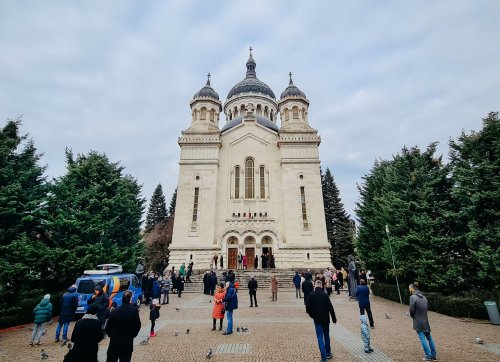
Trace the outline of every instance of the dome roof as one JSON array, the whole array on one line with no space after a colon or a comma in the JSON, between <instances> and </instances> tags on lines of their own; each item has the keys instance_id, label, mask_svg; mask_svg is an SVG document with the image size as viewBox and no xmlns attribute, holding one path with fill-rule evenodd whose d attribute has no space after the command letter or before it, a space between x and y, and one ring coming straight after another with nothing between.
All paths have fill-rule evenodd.
<instances>
[{"instance_id":1,"label":"dome roof","mask_svg":"<svg viewBox=\"0 0 500 362\"><path fill-rule=\"evenodd\" d=\"M214 99L219 100L219 96L217 92L211 87L210 82L210 72L207 76L207 81L206 85L197 92L193 97L193 99L203 97L213 98Z\"/></svg>"},{"instance_id":2,"label":"dome roof","mask_svg":"<svg viewBox=\"0 0 500 362\"><path fill-rule=\"evenodd\" d=\"M277 132L279 131L279 127L274 123L270 120L263 116L259 115L254 115L255 118L258 124ZM225 124L221 130L221 132L223 132L237 126L238 125L242 123L245 116L239 116L230 121Z\"/></svg>"},{"instance_id":3,"label":"dome roof","mask_svg":"<svg viewBox=\"0 0 500 362\"><path fill-rule=\"evenodd\" d=\"M280 100L281 100L287 97L298 97L307 98L305 94L298 88L293 84L292 77L292 73L289 73L290 79L288 87L281 93Z\"/></svg>"},{"instance_id":4,"label":"dome roof","mask_svg":"<svg viewBox=\"0 0 500 362\"><path fill-rule=\"evenodd\" d=\"M227 99L228 99L238 94L250 92L255 93L259 93L267 95L274 99L276 98L273 92L269 86L263 82L259 80L256 76L255 67L256 69L256 63L252 56L250 52L250 56L246 64L247 69L246 78L238 83L232 88L228 94Z\"/></svg>"}]
</instances>

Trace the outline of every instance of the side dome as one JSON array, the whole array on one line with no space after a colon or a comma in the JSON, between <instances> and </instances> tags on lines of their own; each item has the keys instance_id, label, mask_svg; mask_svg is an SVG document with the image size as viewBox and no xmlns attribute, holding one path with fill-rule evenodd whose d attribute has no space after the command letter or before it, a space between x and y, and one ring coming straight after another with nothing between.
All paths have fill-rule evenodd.
<instances>
[{"instance_id":1,"label":"side dome","mask_svg":"<svg viewBox=\"0 0 500 362\"><path fill-rule=\"evenodd\" d=\"M193 99L200 98L212 98L218 100L219 100L219 96L217 92L211 87L210 82L210 72L207 76L207 81L206 85L197 92L193 97Z\"/></svg>"},{"instance_id":2,"label":"side dome","mask_svg":"<svg viewBox=\"0 0 500 362\"><path fill-rule=\"evenodd\" d=\"M251 92L252 93L260 93L268 96L276 100L274 93L268 85L258 79L256 76L255 67L256 69L256 63L251 53L250 52L250 56L246 64L247 70L245 79L234 85L228 94L227 99L229 99L234 96L243 93Z\"/></svg>"},{"instance_id":3,"label":"side dome","mask_svg":"<svg viewBox=\"0 0 500 362\"><path fill-rule=\"evenodd\" d=\"M281 93L280 100L281 100L287 97L296 97L307 98L304 92L303 92L297 87L293 84L292 77L292 73L289 73L290 78L288 87Z\"/></svg>"}]
</instances>

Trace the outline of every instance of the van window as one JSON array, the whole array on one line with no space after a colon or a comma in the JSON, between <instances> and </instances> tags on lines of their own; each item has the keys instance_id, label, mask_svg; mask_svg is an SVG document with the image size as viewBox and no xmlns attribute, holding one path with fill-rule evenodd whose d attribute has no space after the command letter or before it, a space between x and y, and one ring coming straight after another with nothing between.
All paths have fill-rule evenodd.
<instances>
[{"instance_id":1,"label":"van window","mask_svg":"<svg viewBox=\"0 0 500 362\"><path fill-rule=\"evenodd\" d=\"M93 294L94 292L95 286L99 283L101 283L101 285L105 283L105 279L99 280L85 279L79 281L77 292L83 294Z\"/></svg>"},{"instance_id":2,"label":"van window","mask_svg":"<svg viewBox=\"0 0 500 362\"><path fill-rule=\"evenodd\" d=\"M134 288L136 288L140 285L139 284L138 280L136 276L133 276L132 279L132 284Z\"/></svg>"},{"instance_id":3,"label":"van window","mask_svg":"<svg viewBox=\"0 0 500 362\"><path fill-rule=\"evenodd\" d=\"M121 279L120 277L120 291L125 291L129 289L130 283L130 278L126 277L122 277Z\"/></svg>"}]
</instances>

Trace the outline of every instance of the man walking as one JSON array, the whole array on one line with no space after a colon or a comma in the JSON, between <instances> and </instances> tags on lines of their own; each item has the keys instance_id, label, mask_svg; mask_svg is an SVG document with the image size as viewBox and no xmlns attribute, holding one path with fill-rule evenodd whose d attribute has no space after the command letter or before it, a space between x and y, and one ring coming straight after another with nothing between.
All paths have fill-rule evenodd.
<instances>
[{"instance_id":1,"label":"man walking","mask_svg":"<svg viewBox=\"0 0 500 362\"><path fill-rule=\"evenodd\" d=\"M252 276L248 283L248 287L250 296L250 300L251 304L250 307L253 307L253 302L255 302L255 307L258 307L257 302L256 295L256 291L258 287L258 285L257 281L254 276Z\"/></svg>"},{"instance_id":2,"label":"man walking","mask_svg":"<svg viewBox=\"0 0 500 362\"><path fill-rule=\"evenodd\" d=\"M366 285L366 281L364 279L360 279L360 285L357 286L355 294L356 298L357 298L360 311L360 315L364 315L366 309L366 311L368 316L370 327L374 329L374 323L372 314L371 310L369 297L370 291L369 287Z\"/></svg>"},{"instance_id":3,"label":"man walking","mask_svg":"<svg viewBox=\"0 0 500 362\"><path fill-rule=\"evenodd\" d=\"M297 270L293 278L293 282L295 287L296 294L296 298L302 298L301 291L301 277L298 272Z\"/></svg>"},{"instance_id":4,"label":"man walking","mask_svg":"<svg viewBox=\"0 0 500 362\"><path fill-rule=\"evenodd\" d=\"M317 338L322 362L333 357L331 351L329 330L330 316L334 325L337 321L333 306L329 297L323 290L321 279L315 282L315 289L308 297L306 306L306 310L309 315L314 321Z\"/></svg>"},{"instance_id":5,"label":"man walking","mask_svg":"<svg viewBox=\"0 0 500 362\"><path fill-rule=\"evenodd\" d=\"M418 283L416 281L408 287L411 295L410 300L410 305L409 309L410 315L413 320L413 327L420 339L425 355L425 361L437 361L436 354L435 345L431 335L430 325L428 319L428 302L426 298L419 289Z\"/></svg>"},{"instance_id":6,"label":"man walking","mask_svg":"<svg viewBox=\"0 0 500 362\"><path fill-rule=\"evenodd\" d=\"M237 291L232 281L226 283L226 294L224 298L225 308L226 313L228 322L227 326L227 330L222 335L228 335L233 333L233 311L238 308L238 304Z\"/></svg>"},{"instance_id":7,"label":"man walking","mask_svg":"<svg viewBox=\"0 0 500 362\"><path fill-rule=\"evenodd\" d=\"M78 306L78 295L76 292L76 288L73 284L62 297L60 304L60 311L58 323L55 334L55 342L59 342L60 333L62 328L62 335L63 343L66 343L68 340L68 331L70 322L73 320L75 312Z\"/></svg>"},{"instance_id":8,"label":"man walking","mask_svg":"<svg viewBox=\"0 0 500 362\"><path fill-rule=\"evenodd\" d=\"M133 351L133 340L139 333L141 325L138 309L130 304L132 294L131 290L123 292L122 305L112 311L110 314L105 330L110 339L110 343L107 352L107 362L130 362Z\"/></svg>"}]
</instances>

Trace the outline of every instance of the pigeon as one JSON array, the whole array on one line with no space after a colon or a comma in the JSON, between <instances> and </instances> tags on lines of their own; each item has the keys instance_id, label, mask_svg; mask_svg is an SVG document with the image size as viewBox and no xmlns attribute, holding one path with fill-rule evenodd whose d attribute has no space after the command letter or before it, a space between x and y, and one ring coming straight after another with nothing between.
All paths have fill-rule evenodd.
<instances>
[{"instance_id":1,"label":"pigeon","mask_svg":"<svg viewBox=\"0 0 500 362\"><path fill-rule=\"evenodd\" d=\"M176 307L175 310L177 311L181 310L180 309Z\"/></svg>"},{"instance_id":2,"label":"pigeon","mask_svg":"<svg viewBox=\"0 0 500 362\"><path fill-rule=\"evenodd\" d=\"M212 357L213 352L211 348L210 347L206 355L206 359L207 357L208 359Z\"/></svg>"},{"instance_id":3,"label":"pigeon","mask_svg":"<svg viewBox=\"0 0 500 362\"><path fill-rule=\"evenodd\" d=\"M248 328L242 327L241 328L242 333L243 332L247 332L248 330Z\"/></svg>"},{"instance_id":4,"label":"pigeon","mask_svg":"<svg viewBox=\"0 0 500 362\"><path fill-rule=\"evenodd\" d=\"M188 328L186 332L186 334L189 334L190 333L190 329Z\"/></svg>"},{"instance_id":5,"label":"pigeon","mask_svg":"<svg viewBox=\"0 0 500 362\"><path fill-rule=\"evenodd\" d=\"M177 330L175 330L174 335L177 336L179 335L179 331Z\"/></svg>"},{"instance_id":6,"label":"pigeon","mask_svg":"<svg viewBox=\"0 0 500 362\"><path fill-rule=\"evenodd\" d=\"M476 337L475 340L477 344L485 344L485 343L480 337Z\"/></svg>"},{"instance_id":7,"label":"pigeon","mask_svg":"<svg viewBox=\"0 0 500 362\"><path fill-rule=\"evenodd\" d=\"M41 351L40 357L43 361L43 359L48 359L49 357L50 356L46 353L48 352L43 351L45 350L43 348Z\"/></svg>"},{"instance_id":8,"label":"pigeon","mask_svg":"<svg viewBox=\"0 0 500 362\"><path fill-rule=\"evenodd\" d=\"M149 341L149 337L147 337L147 338L140 342L139 344L142 345L147 345Z\"/></svg>"},{"instance_id":9,"label":"pigeon","mask_svg":"<svg viewBox=\"0 0 500 362\"><path fill-rule=\"evenodd\" d=\"M385 318L387 319L391 319L391 317L389 315L385 313Z\"/></svg>"}]
</instances>

